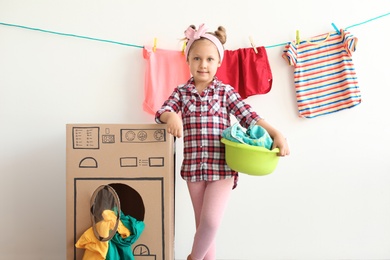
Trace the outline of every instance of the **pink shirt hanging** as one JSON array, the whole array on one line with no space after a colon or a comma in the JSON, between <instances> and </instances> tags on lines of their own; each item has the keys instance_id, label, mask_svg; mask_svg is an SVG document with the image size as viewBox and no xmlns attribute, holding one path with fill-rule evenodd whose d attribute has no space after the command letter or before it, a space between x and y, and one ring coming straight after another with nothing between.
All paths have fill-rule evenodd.
<instances>
[{"instance_id":1,"label":"pink shirt hanging","mask_svg":"<svg viewBox=\"0 0 390 260\"><path fill-rule=\"evenodd\" d=\"M157 49L153 52L152 47L145 46L143 50L143 56L146 61L144 90L145 96L144 95L143 110L155 116L156 112L177 86L186 82L190 76L190 71L182 51L177 51Z\"/></svg>"}]
</instances>

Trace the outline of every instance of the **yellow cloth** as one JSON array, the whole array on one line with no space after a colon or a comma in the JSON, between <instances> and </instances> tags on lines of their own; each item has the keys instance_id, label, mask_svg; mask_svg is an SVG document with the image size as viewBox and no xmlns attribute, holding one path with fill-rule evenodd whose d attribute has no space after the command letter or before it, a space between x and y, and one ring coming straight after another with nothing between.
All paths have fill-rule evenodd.
<instances>
[{"instance_id":1,"label":"yellow cloth","mask_svg":"<svg viewBox=\"0 0 390 260\"><path fill-rule=\"evenodd\" d=\"M121 222L123 221L119 221L118 229L117 231L121 236L122 238L126 238L130 236L131 234L130 230Z\"/></svg>"},{"instance_id":2,"label":"yellow cloth","mask_svg":"<svg viewBox=\"0 0 390 260\"><path fill-rule=\"evenodd\" d=\"M109 236L109 231L114 229L117 217L116 213L114 211L110 210L104 210L102 214L102 216L104 220L98 223L97 223L96 227L98 232L101 237L106 238ZM119 219L119 222L117 232L124 238L128 237L130 236L130 232L123 224Z\"/></svg>"},{"instance_id":3,"label":"yellow cloth","mask_svg":"<svg viewBox=\"0 0 390 260\"><path fill-rule=\"evenodd\" d=\"M82 260L104 260L107 254L109 245L107 241L103 242L98 240L95 235L92 227L83 233L83 234L75 244L76 248L86 249ZM111 231L114 229L117 216L114 211L110 210L104 210L102 214L103 220L97 223L96 226L97 231L101 237L105 238L109 237L110 229ZM118 228L117 232L124 238L129 237L131 232L123 225L122 221L119 220Z\"/></svg>"},{"instance_id":4,"label":"yellow cloth","mask_svg":"<svg viewBox=\"0 0 390 260\"><path fill-rule=\"evenodd\" d=\"M104 210L102 214L103 220L97 223L96 226L97 231L100 237L105 238L109 237L110 233L110 231L114 230L115 224L116 224L117 216L114 211L110 210Z\"/></svg>"},{"instance_id":5,"label":"yellow cloth","mask_svg":"<svg viewBox=\"0 0 390 260\"><path fill-rule=\"evenodd\" d=\"M92 227L91 227L83 233L83 234L79 239L75 245L77 249L78 248L85 249L85 254L84 252L83 260L104 260L107 254L108 250L108 242L102 242L97 239L95 235Z\"/></svg>"}]
</instances>

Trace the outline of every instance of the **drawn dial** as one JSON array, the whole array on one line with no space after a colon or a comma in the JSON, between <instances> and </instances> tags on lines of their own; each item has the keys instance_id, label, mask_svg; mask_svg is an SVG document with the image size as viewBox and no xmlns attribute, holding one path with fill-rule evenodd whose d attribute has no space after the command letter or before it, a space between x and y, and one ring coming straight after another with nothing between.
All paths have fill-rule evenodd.
<instances>
[{"instance_id":1,"label":"drawn dial","mask_svg":"<svg viewBox=\"0 0 390 260\"><path fill-rule=\"evenodd\" d=\"M162 130L156 130L154 134L154 138L159 141L163 140L164 136L164 131Z\"/></svg>"},{"instance_id":2,"label":"drawn dial","mask_svg":"<svg viewBox=\"0 0 390 260\"><path fill-rule=\"evenodd\" d=\"M133 253L135 255L150 255L150 253L149 248L145 245L143 244L139 244L141 245L138 245L134 248Z\"/></svg>"},{"instance_id":3,"label":"drawn dial","mask_svg":"<svg viewBox=\"0 0 390 260\"><path fill-rule=\"evenodd\" d=\"M138 139L141 141L143 141L147 139L147 133L144 131L140 131L137 135Z\"/></svg>"},{"instance_id":4,"label":"drawn dial","mask_svg":"<svg viewBox=\"0 0 390 260\"><path fill-rule=\"evenodd\" d=\"M129 131L125 134L125 138L130 141L133 141L134 140L136 135L134 131Z\"/></svg>"}]
</instances>

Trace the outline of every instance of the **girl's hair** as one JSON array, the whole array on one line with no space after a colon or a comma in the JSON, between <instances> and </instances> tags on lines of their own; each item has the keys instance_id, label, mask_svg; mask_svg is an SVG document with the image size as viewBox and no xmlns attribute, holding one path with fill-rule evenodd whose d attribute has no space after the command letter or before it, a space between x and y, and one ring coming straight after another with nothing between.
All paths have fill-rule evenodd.
<instances>
[{"instance_id":1,"label":"girl's hair","mask_svg":"<svg viewBox=\"0 0 390 260\"><path fill-rule=\"evenodd\" d=\"M227 39L226 30L223 26L219 26L217 30L213 33L214 35L215 36L220 40L222 44L225 44Z\"/></svg>"}]
</instances>

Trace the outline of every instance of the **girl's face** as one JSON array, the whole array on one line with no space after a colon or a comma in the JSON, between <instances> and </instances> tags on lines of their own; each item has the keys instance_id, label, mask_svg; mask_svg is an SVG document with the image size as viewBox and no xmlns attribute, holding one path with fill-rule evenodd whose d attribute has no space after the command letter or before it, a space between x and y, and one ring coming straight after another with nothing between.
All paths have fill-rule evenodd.
<instances>
[{"instance_id":1,"label":"girl's face","mask_svg":"<svg viewBox=\"0 0 390 260\"><path fill-rule=\"evenodd\" d=\"M218 67L220 67L220 59L218 50L214 43L206 39L200 39L193 43L189 52L188 59L187 63L189 64L191 74L194 78L196 85L204 85L206 88L213 79L217 71Z\"/></svg>"}]
</instances>

